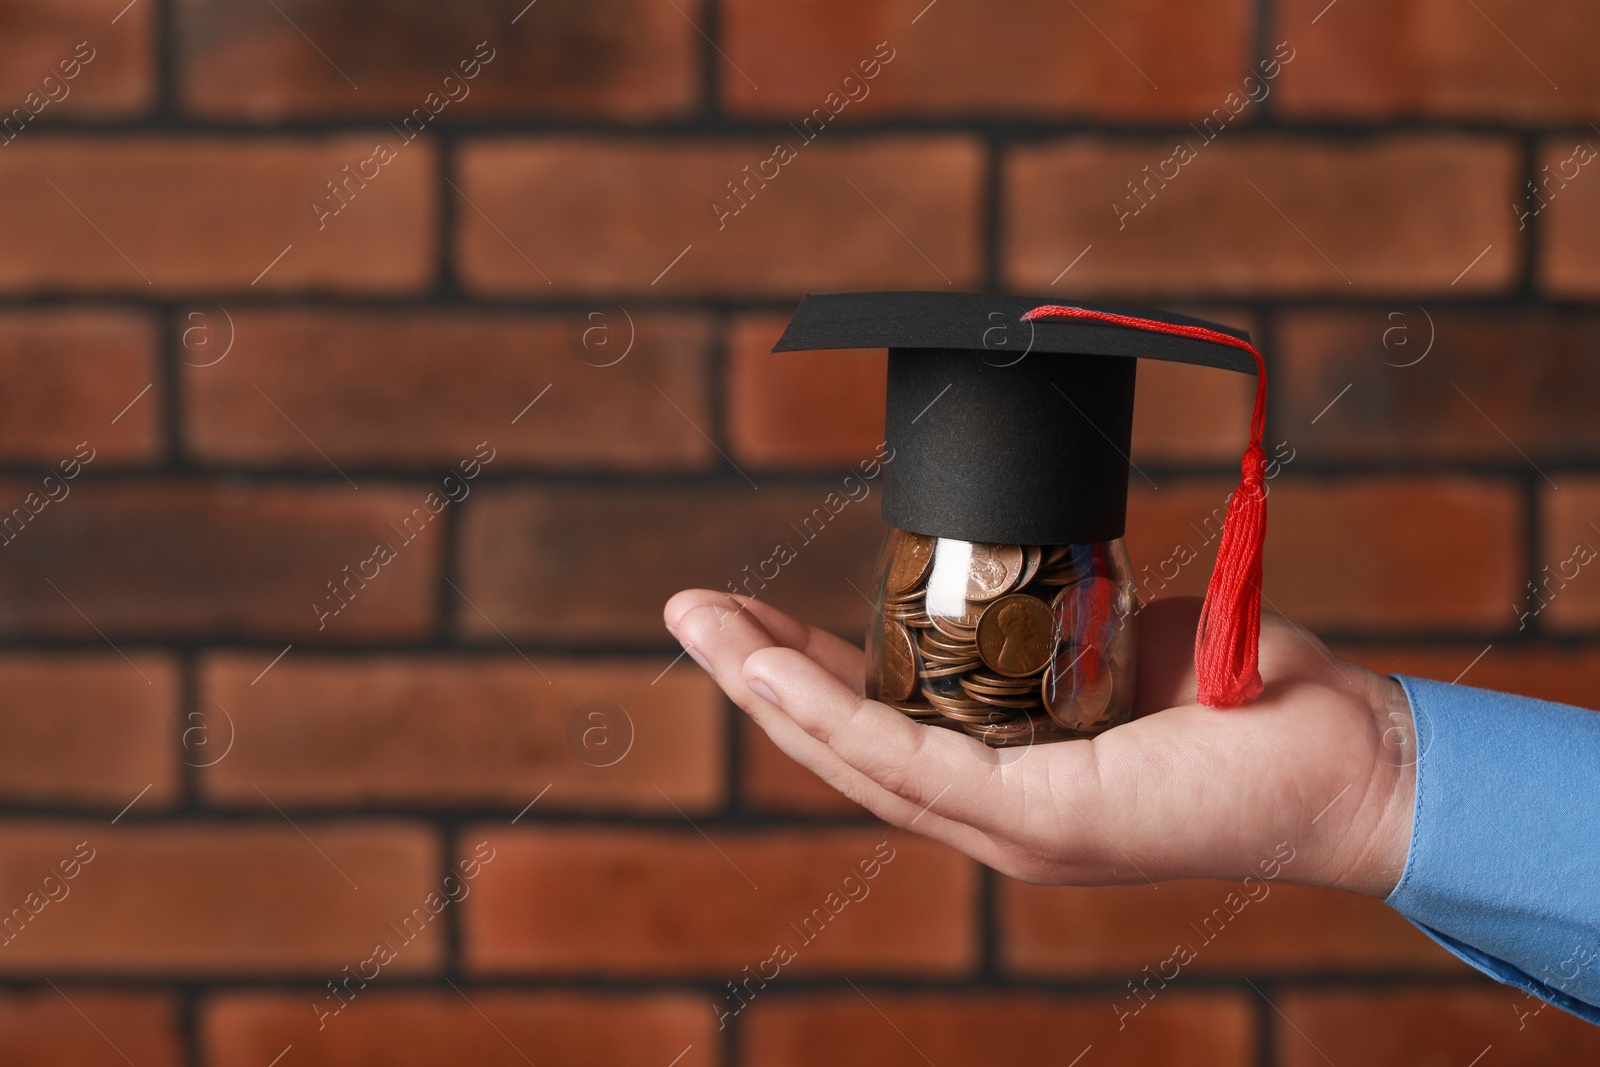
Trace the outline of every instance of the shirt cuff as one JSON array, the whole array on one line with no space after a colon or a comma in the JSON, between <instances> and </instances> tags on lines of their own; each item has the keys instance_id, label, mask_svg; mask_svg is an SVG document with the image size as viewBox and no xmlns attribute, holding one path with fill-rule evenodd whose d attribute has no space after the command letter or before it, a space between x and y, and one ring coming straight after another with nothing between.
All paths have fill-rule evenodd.
<instances>
[{"instance_id":1,"label":"shirt cuff","mask_svg":"<svg viewBox=\"0 0 1600 1067\"><path fill-rule=\"evenodd\" d=\"M1479 970L1591 1022L1600 1023L1600 713L1502 693L1396 675L1408 696L1415 721L1417 761L1415 817L1403 876L1385 902L1452 953Z\"/></svg>"}]
</instances>

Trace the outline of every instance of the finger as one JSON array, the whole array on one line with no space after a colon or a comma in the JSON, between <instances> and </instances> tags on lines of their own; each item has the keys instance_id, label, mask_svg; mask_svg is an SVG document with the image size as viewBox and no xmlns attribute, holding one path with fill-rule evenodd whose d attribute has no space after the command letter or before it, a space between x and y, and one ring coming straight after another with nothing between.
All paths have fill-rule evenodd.
<instances>
[{"instance_id":1,"label":"finger","mask_svg":"<svg viewBox=\"0 0 1600 1067\"><path fill-rule=\"evenodd\" d=\"M741 667L749 656L763 649L780 647L749 613L738 614L717 610L718 604L702 604L681 614L678 619L679 638L693 650L728 696L755 720L780 749L855 802L895 825L906 825L916 820L920 809L889 792L849 766L764 697L748 688ZM932 814L916 822L916 829L929 833L939 821ZM811 669L826 674L814 663ZM784 650L804 660L800 653Z\"/></svg>"},{"instance_id":2,"label":"finger","mask_svg":"<svg viewBox=\"0 0 1600 1067\"><path fill-rule=\"evenodd\" d=\"M744 677L758 686L765 686L778 706L812 737L824 743L838 758L885 789L929 812L1008 840L1024 822L1023 783L1028 772L1007 774L1008 768L1021 768L1026 760L1006 765L996 752L975 739L950 731L921 725L881 703L863 699L826 672L791 650L772 647L755 652L744 662Z\"/></svg>"},{"instance_id":3,"label":"finger","mask_svg":"<svg viewBox=\"0 0 1600 1067\"><path fill-rule=\"evenodd\" d=\"M941 841L990 866L1003 870L1024 871L1016 848L971 825L945 817L927 803L919 803L892 792L843 761L829 746L814 738L759 690L775 685L787 693L805 684L802 678L782 678L791 671L827 679L834 693L851 704L866 703L813 662L789 649L782 649L786 657L781 663L764 668L764 676L774 682L756 680L757 699L773 709L771 717L755 717L779 748L887 823ZM914 729L957 738L947 731L908 723Z\"/></svg>"},{"instance_id":4,"label":"finger","mask_svg":"<svg viewBox=\"0 0 1600 1067\"><path fill-rule=\"evenodd\" d=\"M710 606L723 615L747 612L780 644L798 651L817 662L841 681L859 693L864 692L865 658L861 649L831 633L808 625L772 606L750 598L700 589L679 592L667 602L664 617L668 629L677 635L677 628L686 613L696 607Z\"/></svg>"}]
</instances>

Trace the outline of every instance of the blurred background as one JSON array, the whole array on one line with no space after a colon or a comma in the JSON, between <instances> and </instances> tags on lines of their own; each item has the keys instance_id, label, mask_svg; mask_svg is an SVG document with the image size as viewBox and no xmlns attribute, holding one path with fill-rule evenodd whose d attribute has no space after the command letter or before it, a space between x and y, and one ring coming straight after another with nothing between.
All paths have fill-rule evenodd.
<instances>
[{"instance_id":1,"label":"blurred background","mask_svg":"<svg viewBox=\"0 0 1600 1067\"><path fill-rule=\"evenodd\" d=\"M1250 329L1270 364L1268 603L1365 665L1592 705L1600 686L1600 546L1599 295L1599 15L1589 3L1354 1L589 0L4 0L0 15L0 1059L9 1064L259 1067L362 1063L723 1065L1035 1063L1497 1067L1600 1054L1600 1032L1474 975L1377 902L1274 883L1236 908L1238 884L1207 882L1088 890L1023 886L862 816L756 735L661 628L660 605L678 587L743 585L881 439L882 353L767 354L803 291L860 288L997 289L1170 306ZM1211 566L1206 521L1235 483L1252 382L1219 371L1141 367L1128 542L1146 592L1199 593ZM852 638L868 619L863 589L881 534L876 488L832 517L761 595Z\"/></svg>"}]
</instances>

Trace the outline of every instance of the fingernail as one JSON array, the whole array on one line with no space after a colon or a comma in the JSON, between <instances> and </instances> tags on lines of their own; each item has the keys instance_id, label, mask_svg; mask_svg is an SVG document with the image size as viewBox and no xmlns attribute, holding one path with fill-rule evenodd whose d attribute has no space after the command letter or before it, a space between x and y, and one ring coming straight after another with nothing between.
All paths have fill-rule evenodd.
<instances>
[{"instance_id":1,"label":"fingernail","mask_svg":"<svg viewBox=\"0 0 1600 1067\"><path fill-rule=\"evenodd\" d=\"M780 705L779 700L768 685L757 677L747 680L748 688L762 698L775 705Z\"/></svg>"},{"instance_id":2,"label":"fingernail","mask_svg":"<svg viewBox=\"0 0 1600 1067\"><path fill-rule=\"evenodd\" d=\"M710 664L693 646L685 644L685 649L691 658L704 670L709 674L715 674Z\"/></svg>"}]
</instances>

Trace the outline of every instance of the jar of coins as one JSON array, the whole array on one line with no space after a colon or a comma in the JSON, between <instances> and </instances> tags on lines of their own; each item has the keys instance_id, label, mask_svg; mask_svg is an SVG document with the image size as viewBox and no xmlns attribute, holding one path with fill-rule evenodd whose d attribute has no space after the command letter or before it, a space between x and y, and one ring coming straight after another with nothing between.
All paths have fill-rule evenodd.
<instances>
[{"instance_id":1,"label":"jar of coins","mask_svg":"<svg viewBox=\"0 0 1600 1067\"><path fill-rule=\"evenodd\" d=\"M960 730L996 747L1091 737L1130 720L1134 700L1137 595L1124 542L1137 374L1140 360L1173 362L1255 375L1257 388L1239 489L1230 498L1195 642L1195 701L1213 707L1236 707L1259 696L1260 589L1265 521L1264 486L1265 362L1244 331L1161 310L1056 303L1054 298L946 292L809 293L796 310L773 352L887 348L881 515L890 530L875 573L875 612L868 625L867 694L928 725Z\"/></svg>"},{"instance_id":2,"label":"jar of coins","mask_svg":"<svg viewBox=\"0 0 1600 1067\"><path fill-rule=\"evenodd\" d=\"M1134 620L1138 600L1123 539L1084 544L1028 545L975 542L890 529L875 571L876 610L868 636L867 694L924 723L960 730L996 748L1091 736L1127 721L1131 717L1136 648Z\"/></svg>"}]
</instances>

